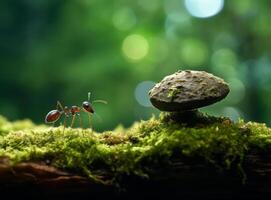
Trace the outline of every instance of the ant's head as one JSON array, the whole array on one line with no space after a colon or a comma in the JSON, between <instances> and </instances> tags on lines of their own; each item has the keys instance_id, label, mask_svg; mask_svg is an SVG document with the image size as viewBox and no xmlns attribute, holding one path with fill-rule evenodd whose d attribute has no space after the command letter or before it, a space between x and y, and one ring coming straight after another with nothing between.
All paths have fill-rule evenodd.
<instances>
[{"instance_id":1,"label":"ant's head","mask_svg":"<svg viewBox=\"0 0 271 200\"><path fill-rule=\"evenodd\" d=\"M94 113L94 111L90 102L88 101L84 101L82 104L83 109L87 112Z\"/></svg>"},{"instance_id":2,"label":"ant's head","mask_svg":"<svg viewBox=\"0 0 271 200\"><path fill-rule=\"evenodd\" d=\"M88 92L88 101L84 101L82 104L82 106L84 110L85 111L90 113L94 113L94 109L93 109L91 104L90 101L90 94L92 93Z\"/></svg>"}]
</instances>

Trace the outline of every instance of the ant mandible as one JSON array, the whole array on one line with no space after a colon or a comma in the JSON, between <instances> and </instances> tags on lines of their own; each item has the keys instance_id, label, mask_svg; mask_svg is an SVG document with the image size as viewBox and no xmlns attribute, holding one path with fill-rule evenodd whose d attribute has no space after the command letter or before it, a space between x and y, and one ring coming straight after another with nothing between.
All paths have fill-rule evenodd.
<instances>
[{"instance_id":1,"label":"ant mandible","mask_svg":"<svg viewBox=\"0 0 271 200\"><path fill-rule=\"evenodd\" d=\"M72 116L71 124L70 127L72 128L73 126L75 117L77 116L79 117L81 128L82 126L82 120L80 115L80 111L84 111L87 113L88 113L90 128L92 128L91 123L91 114L94 114L94 110L91 103L90 102L90 92L88 92L88 101L84 101L82 104L82 107L77 106L75 105L70 108L66 107L68 106L63 107L59 100L58 102L57 100L57 108L54 110L49 111L45 118L45 123L55 123L60 118L63 113L64 115L64 127L63 132L64 132L66 125L66 118ZM92 103L102 103L107 104L107 102L103 100L94 100L96 101L92 101Z\"/></svg>"}]
</instances>

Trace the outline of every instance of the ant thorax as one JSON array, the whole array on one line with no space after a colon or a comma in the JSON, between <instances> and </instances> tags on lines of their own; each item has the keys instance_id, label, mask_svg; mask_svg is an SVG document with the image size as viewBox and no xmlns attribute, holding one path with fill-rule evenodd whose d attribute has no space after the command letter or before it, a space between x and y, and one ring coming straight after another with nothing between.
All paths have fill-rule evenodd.
<instances>
[{"instance_id":1,"label":"ant thorax","mask_svg":"<svg viewBox=\"0 0 271 200\"><path fill-rule=\"evenodd\" d=\"M71 115L71 111L70 110L66 105L63 110L63 111L67 118L68 117Z\"/></svg>"},{"instance_id":2,"label":"ant thorax","mask_svg":"<svg viewBox=\"0 0 271 200\"><path fill-rule=\"evenodd\" d=\"M72 116L77 114L78 115L81 110L81 108L77 106L71 106L71 108L69 108L66 106L65 106L62 112L63 113L64 113L66 117Z\"/></svg>"},{"instance_id":3,"label":"ant thorax","mask_svg":"<svg viewBox=\"0 0 271 200\"><path fill-rule=\"evenodd\" d=\"M77 106L72 106L70 110L71 114L73 115L78 114L81 110L81 108Z\"/></svg>"}]
</instances>

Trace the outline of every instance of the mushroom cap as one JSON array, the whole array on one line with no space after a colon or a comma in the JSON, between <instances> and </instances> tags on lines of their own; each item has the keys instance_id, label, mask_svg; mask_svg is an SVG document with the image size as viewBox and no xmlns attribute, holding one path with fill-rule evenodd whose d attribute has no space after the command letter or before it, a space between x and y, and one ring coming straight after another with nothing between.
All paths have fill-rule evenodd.
<instances>
[{"instance_id":1,"label":"mushroom cap","mask_svg":"<svg viewBox=\"0 0 271 200\"><path fill-rule=\"evenodd\" d=\"M157 108L162 111L167 111L176 112L196 109L202 107L212 104L221 100L226 97L230 90L228 84L222 79L204 71L198 71L186 70L184 71L179 71L171 75L165 77L161 82L156 84L149 92L150 100L153 106Z\"/></svg>"}]
</instances>

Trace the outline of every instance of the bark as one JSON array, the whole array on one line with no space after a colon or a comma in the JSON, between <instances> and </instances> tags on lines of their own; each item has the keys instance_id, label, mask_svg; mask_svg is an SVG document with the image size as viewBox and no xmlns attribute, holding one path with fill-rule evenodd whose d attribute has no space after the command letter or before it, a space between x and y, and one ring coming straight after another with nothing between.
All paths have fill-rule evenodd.
<instances>
[{"instance_id":1,"label":"bark","mask_svg":"<svg viewBox=\"0 0 271 200\"><path fill-rule=\"evenodd\" d=\"M149 178L143 178L133 175L122 176L118 181L121 185L118 187L113 184L103 184L92 181L88 178L62 171L44 163L26 162L11 166L7 158L2 158L0 165L0 182L1 194L13 197L28 198L33 197L38 199L67 198L77 198L100 199L108 198L113 199L117 199L121 198L125 199L138 198L136 199L149 198L160 198L197 199L268 199L271 192L271 155L248 154L242 164L245 176L240 169L223 170L217 168L198 159L173 159L170 164L163 164L155 166L148 170Z\"/></svg>"}]
</instances>

